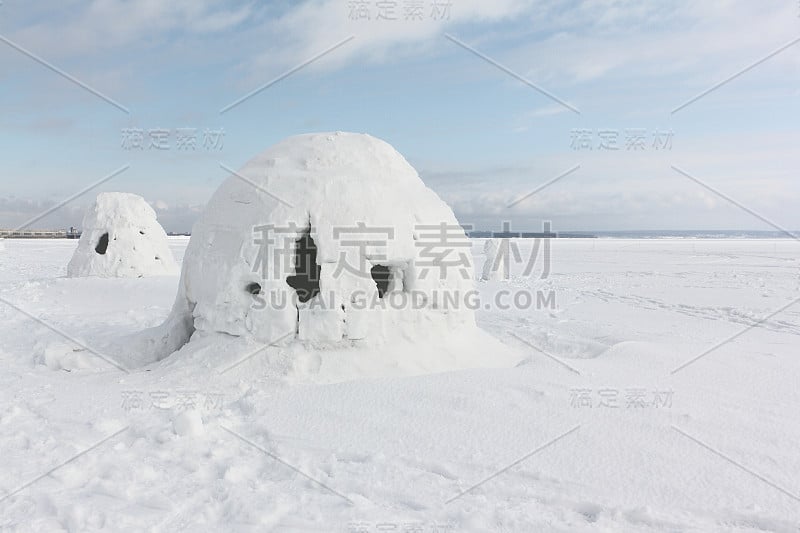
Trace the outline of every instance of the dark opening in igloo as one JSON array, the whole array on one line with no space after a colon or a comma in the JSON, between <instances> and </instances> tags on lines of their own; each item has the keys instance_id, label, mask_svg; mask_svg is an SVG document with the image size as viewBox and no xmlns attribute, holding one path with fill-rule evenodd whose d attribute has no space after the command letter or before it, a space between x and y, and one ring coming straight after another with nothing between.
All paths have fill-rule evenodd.
<instances>
[{"instance_id":1,"label":"dark opening in igloo","mask_svg":"<svg viewBox=\"0 0 800 533\"><path fill-rule=\"evenodd\" d=\"M310 234L312 229L309 226L295 243L294 265L295 269L295 274L287 277L286 281L296 292L301 303L307 302L319 293L320 289L319 283L321 268L317 263L317 249L314 241Z\"/></svg>"},{"instance_id":2,"label":"dark opening in igloo","mask_svg":"<svg viewBox=\"0 0 800 533\"><path fill-rule=\"evenodd\" d=\"M104 233L100 238L95 250L98 254L102 255L106 254L109 242L109 233Z\"/></svg>"},{"instance_id":3,"label":"dark opening in igloo","mask_svg":"<svg viewBox=\"0 0 800 533\"><path fill-rule=\"evenodd\" d=\"M390 283L392 279L392 272L389 267L382 265L374 265L370 271L372 279L375 281L377 287L379 298L383 298L385 294L389 289Z\"/></svg>"}]
</instances>

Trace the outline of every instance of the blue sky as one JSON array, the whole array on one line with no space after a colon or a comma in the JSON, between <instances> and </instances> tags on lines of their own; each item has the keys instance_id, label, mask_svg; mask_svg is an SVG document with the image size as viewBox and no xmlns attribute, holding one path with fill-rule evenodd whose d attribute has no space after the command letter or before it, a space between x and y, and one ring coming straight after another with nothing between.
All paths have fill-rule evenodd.
<instances>
[{"instance_id":1,"label":"blue sky","mask_svg":"<svg viewBox=\"0 0 800 533\"><path fill-rule=\"evenodd\" d=\"M692 229L772 229L768 224L671 168L675 166L782 228L800 229L800 149L800 43L794 44L675 113L675 108L800 37L800 7L795 0L729 1L498 1L441 0L437 19L433 0L418 0L423 18L404 19L411 0L388 1L397 20L379 18L380 1L323 0L299 2L124 1L118 0L26 2L3 0L0 11L0 87L0 145L2 149L0 227L13 227L129 163L131 168L35 224L38 228L79 225L83 211L100 190L141 193L156 208L167 231L186 231L226 173L218 164L237 168L263 149L292 134L336 130L366 132L389 141L416 167L423 179L453 207L461 221L490 230L508 219L519 228L536 229L545 218L558 230ZM128 149L121 144L124 130L168 130L170 149ZM225 113L219 110L352 35L353 39ZM13 43L129 110L125 112L12 47ZM196 128L198 147L193 151L176 149L178 128ZM507 205L577 165L577 170L510 209ZM202 148L205 129L224 132L221 146ZM452 41L447 34L510 69L512 76ZM601 131L618 140L619 150L599 149ZM626 149L626 141L639 133L646 136L639 150ZM654 148L655 134L672 141L669 147ZM515 78L514 74L551 93L552 99ZM356 3L366 6L370 19L356 18ZM580 134L592 147L574 141Z\"/></svg>"}]
</instances>

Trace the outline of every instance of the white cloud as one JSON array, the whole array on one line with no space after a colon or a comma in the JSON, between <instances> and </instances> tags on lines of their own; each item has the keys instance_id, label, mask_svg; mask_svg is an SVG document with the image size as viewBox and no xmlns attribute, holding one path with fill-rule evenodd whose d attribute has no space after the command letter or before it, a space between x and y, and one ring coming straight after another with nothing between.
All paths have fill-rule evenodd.
<instances>
[{"instance_id":1,"label":"white cloud","mask_svg":"<svg viewBox=\"0 0 800 533\"><path fill-rule=\"evenodd\" d=\"M796 208L800 201L800 187L796 169L800 167L800 155L794 147L800 142L800 134L772 133L749 138L736 134L719 135L709 138L681 138L679 147L671 151L619 152L614 153L574 151L544 156L520 165L463 169L458 167L421 172L423 177L452 207L462 222L481 222L491 227L506 219L529 221L546 218L576 221L560 229L631 229L642 223L648 228L720 228L729 227L771 229L767 224L695 182L672 170L671 165L677 166L708 186L732 198L763 217L789 229L800 229L800 215ZM507 206L578 163L581 168L511 208Z\"/></svg>"},{"instance_id":2,"label":"white cloud","mask_svg":"<svg viewBox=\"0 0 800 533\"><path fill-rule=\"evenodd\" d=\"M668 74L694 77L694 82L710 86L762 57L798 34L796 5L780 0L765 0L757 3L741 0L642 2L631 0L599 0L583 2L564 12L553 10L532 15L532 26L546 28L551 35L541 39L531 39L509 54L508 63L517 67L521 73L541 82L583 83L614 74L619 82L627 78L662 77ZM786 53L770 60L780 65L798 64L797 54Z\"/></svg>"},{"instance_id":3,"label":"white cloud","mask_svg":"<svg viewBox=\"0 0 800 533\"><path fill-rule=\"evenodd\" d=\"M65 6L58 2L50 2L48 10L41 9L33 20L18 13L18 27L9 34L14 40L38 54L51 58L74 57L85 54L94 56L105 53L112 53L131 43L156 43L166 38L168 32L177 31L195 33L210 33L230 30L245 20L251 13L251 6L243 5L229 9L216 8L218 4L209 0L140 0L133 2L122 0L94 0L87 3L74 3Z\"/></svg>"},{"instance_id":4,"label":"white cloud","mask_svg":"<svg viewBox=\"0 0 800 533\"><path fill-rule=\"evenodd\" d=\"M351 20L347 0L312 0L289 5L276 15L274 5L243 2L221 5L210 0L73 1L32 4L29 14L6 19L12 38L47 58L68 58L93 72L86 80L117 98L115 87L126 83L131 92L138 78L159 80L153 63L161 59L169 67L176 56L204 67L211 55L221 66L218 78L252 88L353 34L354 40L310 68L333 69L351 64L391 62L400 57L467 54L441 37L448 31L582 109L581 121L592 113L651 112L656 106L667 111L798 35L797 4L787 0L731 0L644 2L637 0L534 1L514 0L453 0L449 20L391 21ZM559 213L570 216L631 213L663 218L677 212L703 223L702 216L729 210L729 204L668 169L673 162L786 225L800 227L796 206L800 201L795 169L800 168L796 135L752 137L745 124L736 135L704 138L683 136L680 126L692 126L689 113L678 114L676 150L667 157L610 157L567 152L569 123L563 127L564 149L534 162L515 162L464 172L457 167L422 174L460 213L470 216L504 216L509 202L581 161L582 174L569 177L519 206L516 215L531 216ZM791 84L800 61L800 43L714 93L705 102L730 98L737 104L752 104L779 91L797 93ZM528 89L474 57L465 56L451 74L472 81L478 75ZM517 132L525 132L538 120L568 111L544 99L541 105L508 121ZM196 215L196 209L176 203L179 194L157 193L166 200L154 205L181 225ZM31 122L30 129L60 129L75 118ZM654 126L650 124L599 124L611 127ZM132 48L130 61L115 58ZM758 226L759 222L741 211L739 215ZM168 54L147 53L161 46ZM53 84L65 82L48 73ZM31 207L18 206L20 211L30 214ZM398 2L398 16L402 19L402 2ZM48 86L31 88L50 93ZM48 95L51 106L58 95ZM442 135L452 134L444 124Z\"/></svg>"},{"instance_id":5,"label":"white cloud","mask_svg":"<svg viewBox=\"0 0 800 533\"><path fill-rule=\"evenodd\" d=\"M210 0L139 0L93 0L86 4L49 2L50 14L39 5L36 18L16 17L17 27L9 36L35 52L49 58L119 53L128 45L140 50L168 42L172 33L216 36L187 54L186 60L201 61L210 54L226 54L242 73L264 79L264 71L291 67L316 55L350 35L356 38L311 68L337 68L357 61L386 62L412 54L429 55L456 47L442 38L445 32L465 33L458 36L488 53L496 42L505 46L497 59L542 85L583 84L615 74L633 78L669 74L692 75L694 84L711 85L797 35L796 5L784 0L766 0L756 3L745 0L643 2L636 0L589 0L575 3L564 0L452 0L447 20L432 20L428 1L423 20L404 20L403 3L397 1L394 21L377 20L377 10L371 2L371 20L351 20L349 0L309 0L291 5L280 13L275 6L238 2L222 7ZM796 54L786 53L770 61L782 65L800 64ZM499 32L493 23L506 23Z\"/></svg>"}]
</instances>

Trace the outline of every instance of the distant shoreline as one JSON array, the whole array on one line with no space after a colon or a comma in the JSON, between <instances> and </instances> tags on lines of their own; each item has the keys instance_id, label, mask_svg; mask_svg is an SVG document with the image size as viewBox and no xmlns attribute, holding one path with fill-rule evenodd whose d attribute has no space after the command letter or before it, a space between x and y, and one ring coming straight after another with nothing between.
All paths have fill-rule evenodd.
<instances>
[{"instance_id":1,"label":"distant shoreline","mask_svg":"<svg viewBox=\"0 0 800 533\"><path fill-rule=\"evenodd\" d=\"M474 231L468 232L469 238L566 238L619 239L757 239L795 239L800 240L800 230L788 232L757 230L630 230L628 231L571 231L555 232L547 234L540 232L508 232Z\"/></svg>"},{"instance_id":2,"label":"distant shoreline","mask_svg":"<svg viewBox=\"0 0 800 533\"><path fill-rule=\"evenodd\" d=\"M800 231L790 231L791 235L780 231L748 230L646 230L586 232L582 231L569 231L545 233L541 232L497 232L479 231L467 231L468 237L475 239L502 238L518 238L522 239L539 238L582 239L642 239L646 240L669 239L795 239L800 240ZM71 232L64 230L25 230L17 231L0 229L0 239L63 239L72 240L80 238L81 232ZM170 232L167 237L190 237L191 233L182 233Z\"/></svg>"}]
</instances>

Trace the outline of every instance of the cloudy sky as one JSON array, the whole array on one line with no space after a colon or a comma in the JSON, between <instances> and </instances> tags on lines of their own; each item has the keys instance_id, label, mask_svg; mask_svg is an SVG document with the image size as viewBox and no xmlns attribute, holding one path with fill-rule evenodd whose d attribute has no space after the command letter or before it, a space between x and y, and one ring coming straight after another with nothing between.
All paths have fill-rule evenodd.
<instances>
[{"instance_id":1,"label":"cloudy sky","mask_svg":"<svg viewBox=\"0 0 800 533\"><path fill-rule=\"evenodd\" d=\"M389 141L417 168L423 179L453 207L462 222L491 230L510 220L518 228L535 229L547 218L557 230L697 229L747 229L800 228L800 127L800 7L796 0L668 0L657 2L634 0L368 0L244 1L164 0L4 1L0 5L0 227L13 227L124 169L33 226L46 228L79 226L83 211L98 191L127 191L143 195L156 208L167 231L186 231L227 172L220 165L235 168L280 139L297 133L338 130L366 132Z\"/></svg>"}]
</instances>

